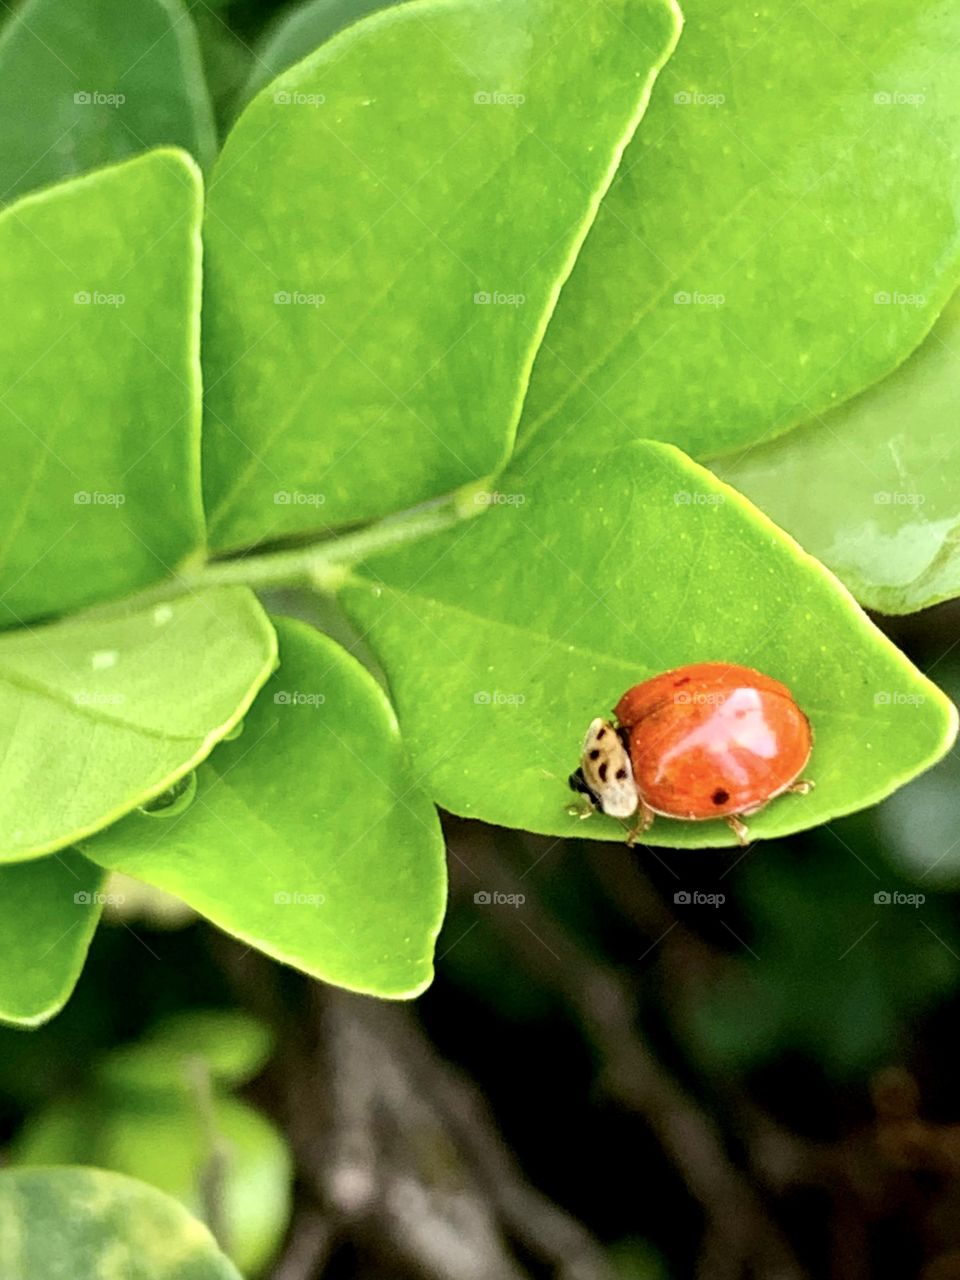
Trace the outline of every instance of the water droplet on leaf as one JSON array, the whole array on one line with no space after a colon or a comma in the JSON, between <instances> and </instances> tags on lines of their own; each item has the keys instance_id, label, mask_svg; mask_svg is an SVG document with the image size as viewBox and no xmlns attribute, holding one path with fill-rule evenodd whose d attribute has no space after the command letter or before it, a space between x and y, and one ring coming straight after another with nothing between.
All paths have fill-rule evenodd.
<instances>
[{"instance_id":1,"label":"water droplet on leaf","mask_svg":"<svg viewBox=\"0 0 960 1280\"><path fill-rule=\"evenodd\" d=\"M187 809L195 798L198 786L196 770L193 770L167 789L143 805L139 806L139 812L149 817L166 819L177 817Z\"/></svg>"}]
</instances>

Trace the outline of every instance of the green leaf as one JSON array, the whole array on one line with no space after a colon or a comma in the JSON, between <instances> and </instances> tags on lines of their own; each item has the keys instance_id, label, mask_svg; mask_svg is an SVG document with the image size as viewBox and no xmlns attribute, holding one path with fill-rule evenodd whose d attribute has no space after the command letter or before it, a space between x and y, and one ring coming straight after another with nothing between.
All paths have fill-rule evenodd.
<instances>
[{"instance_id":1,"label":"green leaf","mask_svg":"<svg viewBox=\"0 0 960 1280\"><path fill-rule=\"evenodd\" d=\"M271 1050L271 1034L261 1022L237 1010L186 1010L155 1026L148 1035L133 1043L117 1049L106 1058L99 1074L105 1085L130 1093L153 1093L173 1090L182 1092L185 1084L184 1061L200 1057L211 1078L220 1083L239 1085L259 1073Z\"/></svg>"},{"instance_id":2,"label":"green leaf","mask_svg":"<svg viewBox=\"0 0 960 1280\"><path fill-rule=\"evenodd\" d=\"M0 480L0 626L73 609L95 600L122 595L165 575L203 544L199 470L199 221L202 198L196 167L180 152L158 151L22 200L0 215L0 427L5 450Z\"/></svg>"},{"instance_id":3,"label":"green leaf","mask_svg":"<svg viewBox=\"0 0 960 1280\"><path fill-rule=\"evenodd\" d=\"M217 1097L210 1104L209 1122L213 1125L223 1168L223 1213L227 1251L245 1274L259 1275L280 1244L290 1215L291 1159L283 1139L273 1126L252 1107L230 1098ZM160 1106L119 1108L106 1117L96 1145L97 1164L136 1176L178 1199L199 1217L205 1208L198 1193L204 1164L210 1159L209 1142L195 1104L172 1098Z\"/></svg>"},{"instance_id":4,"label":"green leaf","mask_svg":"<svg viewBox=\"0 0 960 1280\"><path fill-rule=\"evenodd\" d=\"M876 815L881 835L880 845L888 862L903 876L923 890L956 893L960 888L960 843L958 839L958 797L960 793L960 754L956 750L936 767L890 798Z\"/></svg>"},{"instance_id":5,"label":"green leaf","mask_svg":"<svg viewBox=\"0 0 960 1280\"><path fill-rule=\"evenodd\" d=\"M163 144L182 146L204 166L212 162L215 146L211 112L192 23L178 0L139 0L133 13L127 0L27 0L12 14L0 35L0 115L5 125L0 141L0 202Z\"/></svg>"},{"instance_id":6,"label":"green leaf","mask_svg":"<svg viewBox=\"0 0 960 1280\"><path fill-rule=\"evenodd\" d=\"M190 0L190 16L195 26L204 68L204 72L213 105L218 131L222 135L226 133L237 111L238 99L248 80L254 59L254 52L246 42L242 40L206 0Z\"/></svg>"},{"instance_id":7,"label":"green leaf","mask_svg":"<svg viewBox=\"0 0 960 1280\"><path fill-rule=\"evenodd\" d=\"M97 1095L58 1101L32 1114L15 1140L12 1155L16 1165L87 1164L134 1176L176 1199L191 1213L202 1218L205 1207L200 1192L214 1141L222 1183L221 1206L230 1256L248 1274L259 1274L279 1244L290 1215L291 1160L282 1137L266 1119L248 1105L230 1098L214 1097L209 1102L183 1093L136 1104Z\"/></svg>"},{"instance_id":8,"label":"green leaf","mask_svg":"<svg viewBox=\"0 0 960 1280\"><path fill-rule=\"evenodd\" d=\"M564 812L572 797L566 785L590 719L609 712L625 689L652 674L698 660L746 663L786 682L812 721L816 746L806 774L817 782L812 795L782 797L748 823L753 837L790 833L875 802L944 754L957 729L954 707L867 619L835 580L737 494L670 446L642 442L600 452L584 440L578 446L555 450L528 476L518 466L501 479L499 493L477 494L488 512L466 525L373 560L343 590L343 602L385 668L408 747L435 801L456 813L544 833L623 839L623 831L613 820L597 816L584 823ZM648 842L689 847L728 844L733 837L721 823L678 823L657 818Z\"/></svg>"},{"instance_id":9,"label":"green leaf","mask_svg":"<svg viewBox=\"0 0 960 1280\"><path fill-rule=\"evenodd\" d=\"M900 614L918 610L960 593L960 438L956 429L960 409L960 294L955 294L924 343L897 371L858 397L795 430L783 440L720 458L712 465L719 475L746 495L836 573L864 605L885 613Z\"/></svg>"},{"instance_id":10,"label":"green leaf","mask_svg":"<svg viewBox=\"0 0 960 1280\"><path fill-rule=\"evenodd\" d=\"M6 1169L0 1173L0 1272L6 1280L52 1280L69 1276L70 1280L102 1280L114 1276L126 1280L241 1280L238 1271L220 1252L206 1228L169 1197L133 1179L100 1170L77 1168Z\"/></svg>"},{"instance_id":11,"label":"green leaf","mask_svg":"<svg viewBox=\"0 0 960 1280\"><path fill-rule=\"evenodd\" d=\"M960 794L960 749L956 748L935 767L891 797L874 815L878 834L877 843L887 862L916 888L932 892L957 892L960 888L960 842L958 838L958 798ZM946 690L955 700L960 698L960 666L946 665L940 678Z\"/></svg>"},{"instance_id":12,"label":"green leaf","mask_svg":"<svg viewBox=\"0 0 960 1280\"><path fill-rule=\"evenodd\" d=\"M407 764L393 712L375 680L338 645L302 624L280 620L281 666L246 717L243 736L222 745L198 772L198 793L189 810L167 823L161 844L152 819L137 813L85 845L85 851L102 866L123 871L172 892L222 928L271 955L324 980L371 994L398 998L419 994L431 980L433 945L442 920L445 892L443 844L435 811L419 791Z\"/></svg>"},{"instance_id":13,"label":"green leaf","mask_svg":"<svg viewBox=\"0 0 960 1280\"><path fill-rule=\"evenodd\" d=\"M709 456L784 432L888 375L921 342L960 277L960 154L955 143L960 91L956 48L960 33L960 9L931 0L836 4L834 0L761 7L752 0L687 0L685 36L657 86L642 130L631 145L559 304L535 370L520 435L536 454L564 434L582 430L597 442L649 437L671 441L695 456ZM877 305L881 294L913 302Z\"/></svg>"},{"instance_id":14,"label":"green leaf","mask_svg":"<svg viewBox=\"0 0 960 1280\"><path fill-rule=\"evenodd\" d=\"M680 19L670 0L620 0L586 8L576 0L428 0L389 9L347 29L257 97L233 129L213 175L207 211L204 352L207 392L204 483L213 545L221 549L388 513L490 473L509 452L533 357L564 279L676 35Z\"/></svg>"},{"instance_id":15,"label":"green leaf","mask_svg":"<svg viewBox=\"0 0 960 1280\"><path fill-rule=\"evenodd\" d=\"M38 1026L61 1010L76 984L102 909L103 872L74 851L67 851L59 856L31 862L0 866L0 898L3 916L0 928L0 1021L23 1026Z\"/></svg>"},{"instance_id":16,"label":"green leaf","mask_svg":"<svg viewBox=\"0 0 960 1280\"><path fill-rule=\"evenodd\" d=\"M304 58L344 28L372 13L400 2L400 0L308 0L290 10L282 12L259 45L253 69L243 94L244 102L248 101L273 79Z\"/></svg>"},{"instance_id":17,"label":"green leaf","mask_svg":"<svg viewBox=\"0 0 960 1280\"><path fill-rule=\"evenodd\" d=\"M242 587L212 591L116 618L84 618L0 636L0 738L5 746L0 766L0 860L20 861L66 846L160 794L193 769L238 722L276 663L276 642L272 627L252 594ZM157 817L144 818L156 836Z\"/></svg>"}]
</instances>

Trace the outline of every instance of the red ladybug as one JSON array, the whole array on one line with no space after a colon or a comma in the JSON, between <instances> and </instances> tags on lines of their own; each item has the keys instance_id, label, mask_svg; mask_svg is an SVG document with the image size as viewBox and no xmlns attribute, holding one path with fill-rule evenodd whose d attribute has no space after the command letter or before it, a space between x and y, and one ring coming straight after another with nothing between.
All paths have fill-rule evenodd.
<instances>
[{"instance_id":1,"label":"red ladybug","mask_svg":"<svg viewBox=\"0 0 960 1280\"><path fill-rule=\"evenodd\" d=\"M671 670L632 687L621 697L614 711L617 724L599 719L592 721L584 743L580 768L570 777L570 787L584 794L594 808L623 819L638 813L638 820L628 839L631 843L652 824L655 814L691 822L723 818L743 844L748 832L743 820L786 791L806 794L814 784L799 778L813 749L810 724L785 685L754 669L725 663L699 663Z\"/></svg>"}]
</instances>

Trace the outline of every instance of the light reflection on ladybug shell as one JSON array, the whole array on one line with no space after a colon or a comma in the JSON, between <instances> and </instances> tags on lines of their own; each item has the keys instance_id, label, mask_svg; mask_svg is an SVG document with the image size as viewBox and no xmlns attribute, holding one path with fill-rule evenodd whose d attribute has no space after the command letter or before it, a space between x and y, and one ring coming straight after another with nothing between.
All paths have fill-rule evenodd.
<instances>
[{"instance_id":1,"label":"light reflection on ladybug shell","mask_svg":"<svg viewBox=\"0 0 960 1280\"><path fill-rule=\"evenodd\" d=\"M663 673L626 691L614 711L620 724L628 729L632 767L638 791L648 806L661 815L692 821L754 812L796 780L810 757L812 740L809 723L784 684L749 668L721 663L701 663Z\"/></svg>"}]
</instances>

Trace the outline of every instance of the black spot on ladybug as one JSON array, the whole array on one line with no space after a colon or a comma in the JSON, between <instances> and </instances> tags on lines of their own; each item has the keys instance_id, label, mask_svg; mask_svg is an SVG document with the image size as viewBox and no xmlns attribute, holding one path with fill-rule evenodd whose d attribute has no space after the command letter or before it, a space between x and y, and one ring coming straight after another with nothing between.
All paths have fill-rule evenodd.
<instances>
[{"instance_id":1,"label":"black spot on ladybug","mask_svg":"<svg viewBox=\"0 0 960 1280\"><path fill-rule=\"evenodd\" d=\"M616 773L616 777L618 780L622 780L626 779L627 775L626 769L621 767Z\"/></svg>"},{"instance_id":2,"label":"black spot on ladybug","mask_svg":"<svg viewBox=\"0 0 960 1280\"><path fill-rule=\"evenodd\" d=\"M607 762L603 762L599 767L598 773L601 781L605 783L607 780L608 766Z\"/></svg>"},{"instance_id":3,"label":"black spot on ladybug","mask_svg":"<svg viewBox=\"0 0 960 1280\"><path fill-rule=\"evenodd\" d=\"M690 676L684 676L674 681L674 687L679 687L690 682Z\"/></svg>"},{"instance_id":4,"label":"black spot on ladybug","mask_svg":"<svg viewBox=\"0 0 960 1280\"><path fill-rule=\"evenodd\" d=\"M729 801L730 797L728 792L722 788L718 788L714 792L712 796L713 803L719 806L725 804Z\"/></svg>"},{"instance_id":5,"label":"black spot on ladybug","mask_svg":"<svg viewBox=\"0 0 960 1280\"><path fill-rule=\"evenodd\" d=\"M591 760L596 760L600 758L601 753L599 749L594 748L588 753Z\"/></svg>"}]
</instances>

